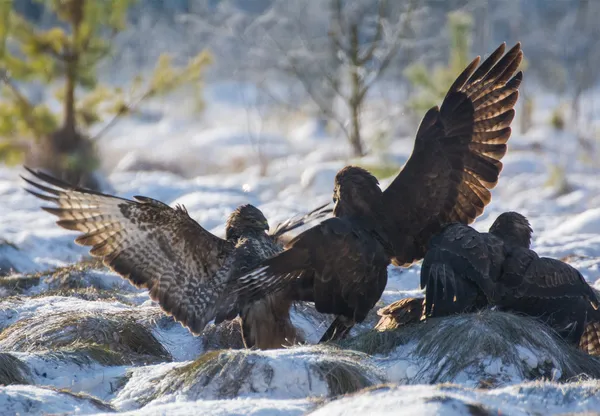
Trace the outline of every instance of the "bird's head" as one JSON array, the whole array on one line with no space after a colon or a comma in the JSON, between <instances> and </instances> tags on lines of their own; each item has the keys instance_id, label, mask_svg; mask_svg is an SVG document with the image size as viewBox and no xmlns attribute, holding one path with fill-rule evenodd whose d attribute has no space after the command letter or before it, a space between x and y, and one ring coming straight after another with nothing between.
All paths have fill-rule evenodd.
<instances>
[{"instance_id":1,"label":"bird's head","mask_svg":"<svg viewBox=\"0 0 600 416\"><path fill-rule=\"evenodd\" d=\"M533 231L528 220L522 215L516 212L505 212L498 216L490 228L489 232L503 239L504 240L521 247L529 248L531 244L531 240Z\"/></svg>"},{"instance_id":2,"label":"bird's head","mask_svg":"<svg viewBox=\"0 0 600 416\"><path fill-rule=\"evenodd\" d=\"M236 239L249 232L264 232L269 230L269 225L267 220L263 213L256 207L250 204L246 204L236 208L229 217L226 223L226 239Z\"/></svg>"},{"instance_id":3,"label":"bird's head","mask_svg":"<svg viewBox=\"0 0 600 416\"><path fill-rule=\"evenodd\" d=\"M335 179L334 184L333 201L335 205L332 213L336 216L371 216L376 214L381 202L382 192L377 179L369 172L362 168L354 166L346 166L337 173Z\"/></svg>"}]
</instances>

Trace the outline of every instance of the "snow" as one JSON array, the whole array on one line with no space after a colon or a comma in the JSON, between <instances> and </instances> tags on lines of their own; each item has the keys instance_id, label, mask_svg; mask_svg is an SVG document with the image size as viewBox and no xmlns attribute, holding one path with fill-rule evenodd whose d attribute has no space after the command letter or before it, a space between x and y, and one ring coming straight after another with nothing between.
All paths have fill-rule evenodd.
<instances>
[{"instance_id":1,"label":"snow","mask_svg":"<svg viewBox=\"0 0 600 416\"><path fill-rule=\"evenodd\" d=\"M313 416L347 416L371 414L382 415L397 415L400 408L402 414L419 416L440 415L506 414L513 416L539 414L542 409L544 414L551 415L575 412L594 412L600 408L599 384L595 382L576 383L561 386L553 383L530 383L498 389L486 390L465 388L457 385L384 387L372 391L333 401L309 414Z\"/></svg>"},{"instance_id":2,"label":"snow","mask_svg":"<svg viewBox=\"0 0 600 416\"><path fill-rule=\"evenodd\" d=\"M304 346L272 351L227 352L252 368L239 382L239 390L222 398L228 372L223 369L203 386L199 378L172 391L172 372L190 365L207 350L202 337L195 337L169 317L146 324L174 360L156 364L106 365L95 361L77 362L69 356L39 351L9 351L31 370L33 385L0 387L0 414L107 414L111 408L89 399L61 393L57 389L90 394L127 415L275 415L398 414L417 415L440 414L456 415L484 413L479 409L513 415L532 414L542 408L547 415L600 409L600 385L593 381L531 383L521 375L519 364L534 371L548 365L551 358L525 345L515 345L519 365L496 356L481 357L479 365L461 372L447 384L433 382L433 369L442 367L445 362L432 363L415 355L416 339L386 354L358 354L351 359L346 351ZM259 126L256 117L244 110L221 103L204 121L190 121L176 109L162 109L158 117L124 121L101 144L108 180L118 196L146 195L171 205L183 204L202 227L223 236L225 218L240 204L253 203L265 213L272 228L279 222L330 201L335 173L348 163L375 164L382 160L401 166L412 151L412 137L392 140L387 151L361 160L349 160L346 143L329 135L315 120L303 120L291 131L269 123ZM88 258L86 249L73 243L75 233L57 227L52 216L40 210L40 201L24 192L19 168L0 167L0 275L16 269L9 279L21 279L36 271L40 282L16 294L0 285L0 303L0 331L18 321L60 313L145 314L156 309L146 291L137 289L107 269L83 271L81 280L86 288L117 293L118 298L97 300L52 293L56 286L51 270ZM473 226L486 231L498 214L512 209L527 215L534 229L534 247L541 255L564 259L579 269L585 278L600 290L600 182L594 180L600 169L581 162L565 164L569 190L562 194L547 184L556 144L572 139L566 133L547 147L532 150L531 143L543 143L553 132L544 127L535 127L527 135L513 134L499 184L493 191L493 201ZM350 363L368 376L370 384L391 383L395 386L374 388L330 401L331 386L318 368L323 362ZM408 296L423 296L419 288L419 264L406 269L389 267L389 281L378 307ZM292 309L292 321L304 334L309 345L315 343L331 320L303 304ZM353 330L353 336L372 328L378 317L374 315ZM494 379L498 388L482 390L479 383L483 379ZM259 153L268 160L264 177L258 168ZM559 367L547 378L557 380L561 375ZM381 178L382 188L392 179Z\"/></svg>"}]
</instances>

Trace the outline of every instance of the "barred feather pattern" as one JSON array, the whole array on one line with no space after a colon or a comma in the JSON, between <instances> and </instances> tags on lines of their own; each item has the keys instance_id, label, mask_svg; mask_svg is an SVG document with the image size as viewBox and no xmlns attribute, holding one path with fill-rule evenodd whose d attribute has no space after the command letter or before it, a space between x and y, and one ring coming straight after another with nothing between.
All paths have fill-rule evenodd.
<instances>
[{"instance_id":1,"label":"barred feather pattern","mask_svg":"<svg viewBox=\"0 0 600 416\"><path fill-rule=\"evenodd\" d=\"M583 351L591 355L600 357L600 322L595 321L587 324L585 327L583 334L580 339L579 348Z\"/></svg>"},{"instance_id":2,"label":"barred feather pattern","mask_svg":"<svg viewBox=\"0 0 600 416\"><path fill-rule=\"evenodd\" d=\"M231 294L225 292L226 286L242 272L283 249L279 238L284 232L298 227L315 218L320 218L332 211L323 206L303 217L285 223L276 228L275 236L265 234L266 220L258 209L249 205L240 207L232 215L228 223L239 224L240 230L231 233L237 237L227 241L210 233L193 220L182 206L172 208L161 202L147 197L137 196L130 200L72 186L43 173L27 169L38 181L22 178L36 190L27 189L31 194L54 205L41 208L58 217L57 225L81 233L75 240L78 244L91 247L90 254L102 258L105 265L138 287L148 289L150 297L159 303L162 309L195 334L200 334L208 322L214 319L233 319L240 311L251 320L245 323L246 335L251 346L260 347L277 345L278 340L273 340L273 334L284 333L281 339L295 339L293 327L289 318L289 302L280 295L273 295L248 305L223 300ZM270 329L262 332L271 335L268 339L251 334L263 326Z\"/></svg>"}]
</instances>

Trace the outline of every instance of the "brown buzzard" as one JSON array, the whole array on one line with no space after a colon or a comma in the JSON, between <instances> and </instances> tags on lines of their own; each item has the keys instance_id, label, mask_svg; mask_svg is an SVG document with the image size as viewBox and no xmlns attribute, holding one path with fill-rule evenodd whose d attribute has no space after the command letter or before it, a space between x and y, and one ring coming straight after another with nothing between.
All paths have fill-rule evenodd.
<instances>
[{"instance_id":1,"label":"brown buzzard","mask_svg":"<svg viewBox=\"0 0 600 416\"><path fill-rule=\"evenodd\" d=\"M90 254L103 259L103 263L138 287L148 289L151 298L159 303L162 309L195 334L200 334L208 322L215 319L215 323L241 315L244 342L248 347L275 348L296 342L297 335L290 320L289 311L292 302L284 291L266 297L256 302L240 302L225 291L228 282L250 269L261 260L280 252L284 248L281 239L284 234L309 222L326 216L332 210L322 206L301 218L291 219L279 225L271 235L265 233L269 228L267 220L260 210L249 204L238 207L227 219L225 240L213 235L191 218L183 206L172 208L161 202L144 196L135 196L134 201L72 186L48 175L27 169L39 182L23 178L28 183L42 192L27 191L58 206L42 208L59 218L58 226L83 233L75 241L80 245L92 246Z\"/></svg>"},{"instance_id":2,"label":"brown buzzard","mask_svg":"<svg viewBox=\"0 0 600 416\"><path fill-rule=\"evenodd\" d=\"M411 305L411 311L418 310L418 303L424 304L423 316L419 319L475 311L492 305L502 310L536 317L545 322L567 341L594 355L600 355L600 315L596 294L578 271L566 263L553 259L540 257L530 249L532 230L526 218L519 213L507 212L502 214L495 220L488 233L480 233L468 226L460 223L450 225L432 239L421 268L421 286L426 289L425 299L403 300L404 304L398 303L391 304L384 314L388 322L398 320L397 327L407 322L407 305ZM381 327L393 328L394 325L381 322ZM419 321L413 316L412 322Z\"/></svg>"},{"instance_id":3,"label":"brown buzzard","mask_svg":"<svg viewBox=\"0 0 600 416\"><path fill-rule=\"evenodd\" d=\"M321 341L344 336L356 322L362 322L380 297L387 283L387 266L392 262L397 265L407 265L424 256L428 240L451 222L471 223L491 200L490 190L497 182L511 129L522 73L514 74L523 58L519 43L504 55L504 43L480 65L479 56L460 74L449 90L440 108L434 107L426 113L417 132L413 152L403 169L384 192L380 188L377 179L364 169L351 166L345 167L336 175L334 189L334 217L304 232L287 244L285 251L263 262L252 272L238 280L238 291L250 297L259 297L283 287L297 300L314 301L317 311L338 316Z\"/></svg>"}]
</instances>

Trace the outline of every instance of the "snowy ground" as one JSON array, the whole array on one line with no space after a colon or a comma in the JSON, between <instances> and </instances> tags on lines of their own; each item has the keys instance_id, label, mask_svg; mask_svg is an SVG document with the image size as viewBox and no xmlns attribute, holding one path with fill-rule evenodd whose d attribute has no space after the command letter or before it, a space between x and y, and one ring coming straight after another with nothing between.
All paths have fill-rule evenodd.
<instances>
[{"instance_id":1,"label":"snowy ground","mask_svg":"<svg viewBox=\"0 0 600 416\"><path fill-rule=\"evenodd\" d=\"M19 169L1 167L0 180L0 272L12 268L19 272L4 279L0 292L0 353L9 353L23 364L20 371L29 384L0 387L0 414L96 414L116 411L130 414L300 415L382 414L431 414L551 414L600 410L600 384L592 381L562 384L531 382L500 357L484 357L482 367L437 384L423 371L424 361L413 356L414 345L410 343L383 355L305 346L276 351L216 353L214 364L193 361L208 349L205 343L162 315L146 294L104 269L67 270L58 277L47 271L87 259L86 250L73 243L74 234L55 226L54 217L40 210L40 202L24 192ZM147 195L170 204L184 204L192 217L214 233L221 234L226 216L239 204L251 202L264 211L273 228L277 222L330 201L334 173L345 164L343 145L331 139L309 122L286 138L276 132L262 132L260 144L270 160L266 178L259 175L254 144L249 144L241 128L224 124L199 130L172 118L138 125L126 124L103 146L115 171L108 178L118 196ZM558 195L555 188L547 185L550 163L556 163L552 146L531 147L556 133L539 127L525 137L515 134L511 139L499 185L493 192L493 201L474 226L484 231L501 212L514 209L528 216L534 229L534 248L542 255L565 259L580 270L587 280L600 290L600 171L578 161L567 166L568 192ZM196 163L200 174L204 164L235 166L238 173L204 175L186 179L171 173L134 171L143 145L153 149L149 157L171 164L180 160L182 166ZM418 293L418 264L409 269L389 268L389 282L379 306ZM113 330L115 348L122 348L127 360L109 355L87 359L81 353L85 336L101 336ZM328 319L301 309L294 311L294 321L313 343L319 338ZM129 351L123 340L129 327L119 324L121 318L132 322L134 329L159 342L154 351ZM62 345L60 336L71 337L70 317L82 322L96 315L117 326L91 327L91 333L75 333L76 344ZM384 159L400 166L410 154L412 138L393 141ZM526 346L517 346L517 354L530 370L540 369L553 357L543 357ZM332 395L384 383L394 384L330 401ZM80 289L93 288L95 292L56 292L72 278ZM47 329L56 323L67 328L58 335ZM483 378L494 378L491 388L481 390ZM372 157L359 162L373 165L384 158ZM546 378L560 379L560 368L556 368ZM45 344L61 345L59 352L45 349ZM375 321L371 320L354 332L364 332ZM18 325L25 325L28 337L22 338Z\"/></svg>"}]
</instances>

